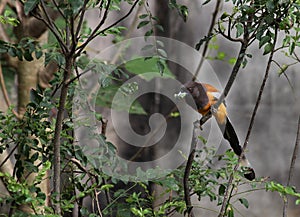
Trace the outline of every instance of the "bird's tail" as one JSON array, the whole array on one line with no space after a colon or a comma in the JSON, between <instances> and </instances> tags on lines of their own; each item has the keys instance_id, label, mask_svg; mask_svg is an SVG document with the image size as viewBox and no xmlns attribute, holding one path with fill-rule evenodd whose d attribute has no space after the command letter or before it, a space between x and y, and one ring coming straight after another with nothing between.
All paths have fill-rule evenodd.
<instances>
[{"instance_id":1,"label":"bird's tail","mask_svg":"<svg viewBox=\"0 0 300 217\"><path fill-rule=\"evenodd\" d=\"M226 122L220 123L219 122L219 126L223 133L224 138L228 141L235 154L239 156L242 154L242 147L240 146L238 137L228 117L226 117ZM248 168L245 170L247 170L244 175L246 179L253 180L255 177L255 173L251 165L245 156L246 155L243 155L240 163L242 167Z\"/></svg>"}]
</instances>

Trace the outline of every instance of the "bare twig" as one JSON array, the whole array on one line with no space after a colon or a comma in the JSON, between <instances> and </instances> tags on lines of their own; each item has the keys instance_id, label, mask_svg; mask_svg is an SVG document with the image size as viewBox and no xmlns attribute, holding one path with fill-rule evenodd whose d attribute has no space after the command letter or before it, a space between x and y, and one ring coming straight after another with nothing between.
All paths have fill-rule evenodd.
<instances>
[{"instance_id":1,"label":"bare twig","mask_svg":"<svg viewBox=\"0 0 300 217\"><path fill-rule=\"evenodd\" d=\"M202 67L204 60L206 56L207 51L209 42L209 40L207 40L204 45L203 51L202 52L202 56L199 63L192 80L194 81L196 80L199 73ZM210 36L212 34L213 28L216 22L217 15L221 4L221 0L217 0L214 12L213 13L209 29L207 35L208 36Z\"/></svg>"},{"instance_id":2,"label":"bare twig","mask_svg":"<svg viewBox=\"0 0 300 217\"><path fill-rule=\"evenodd\" d=\"M56 1L57 0L52 0L53 3L61 16L65 19L66 19L64 12L61 10L61 8Z\"/></svg>"},{"instance_id":3,"label":"bare twig","mask_svg":"<svg viewBox=\"0 0 300 217\"><path fill-rule=\"evenodd\" d=\"M295 161L296 161L299 150L300 136L300 116L299 114L298 123L298 127L296 136L296 140L294 148L293 153L291 160L289 171L287 183L287 186L289 186L294 173L295 165ZM283 217L285 217L287 216L288 198L286 197L284 201L283 212Z\"/></svg>"},{"instance_id":4,"label":"bare twig","mask_svg":"<svg viewBox=\"0 0 300 217\"><path fill-rule=\"evenodd\" d=\"M224 31L221 30L220 23L218 23L218 31L222 36L230 41L234 42L238 42L242 43L244 42L242 38L234 38L229 35L230 34L225 34Z\"/></svg>"},{"instance_id":5,"label":"bare twig","mask_svg":"<svg viewBox=\"0 0 300 217\"><path fill-rule=\"evenodd\" d=\"M75 81L75 80L80 78L80 77L88 72L96 67L96 65L94 65L90 67L79 74L75 77L70 80L67 84L68 85Z\"/></svg>"},{"instance_id":6,"label":"bare twig","mask_svg":"<svg viewBox=\"0 0 300 217\"><path fill-rule=\"evenodd\" d=\"M46 17L46 19L40 14L31 13L32 16L41 21L45 24L54 35L57 40L59 43L62 49L63 54L64 54L68 53L68 49L65 44L63 38L62 39L60 31L56 30L58 29L56 25L54 27L54 23L51 19L43 3L45 2L41 1L41 4L42 10Z\"/></svg>"},{"instance_id":7,"label":"bare twig","mask_svg":"<svg viewBox=\"0 0 300 217\"><path fill-rule=\"evenodd\" d=\"M13 147L15 148L12 148L11 152L10 150L10 154L9 152L3 161L2 161L0 165L0 170L4 164L8 161L15 151L17 149L18 145L18 144Z\"/></svg>"},{"instance_id":8,"label":"bare twig","mask_svg":"<svg viewBox=\"0 0 300 217\"><path fill-rule=\"evenodd\" d=\"M261 99L266 83L269 74L270 68L273 58L274 53L274 49L273 49L270 54L265 72L264 78L262 82L257 100L252 114L247 133L244 144L242 148L242 152L240 156L239 157L239 162L240 162L244 155L244 151L246 150L248 144L249 138L251 134L254 122L256 115ZM239 164L237 164L234 168L233 172L230 177L228 183L224 196L224 197L220 211L218 217L223 217L225 213L225 209L228 203L229 194L231 187L232 189L232 184L234 177L234 173L238 170ZM275 47L275 46L277 39L278 29L277 31L277 27L275 30L273 47Z\"/></svg>"},{"instance_id":9,"label":"bare twig","mask_svg":"<svg viewBox=\"0 0 300 217\"><path fill-rule=\"evenodd\" d=\"M105 11L101 20L98 24L94 29L88 38L82 45L77 48L79 50L79 54L87 45L88 44L89 44L91 40L92 40L98 35L100 34L98 32L101 27L102 27L104 23L107 18L109 9L111 2L111 0L108 0L106 4L107 4L105 10Z\"/></svg>"},{"instance_id":10,"label":"bare twig","mask_svg":"<svg viewBox=\"0 0 300 217\"><path fill-rule=\"evenodd\" d=\"M2 69L1 63L0 65L0 85L4 98L5 101L8 107L12 106L11 105L11 102L8 95L7 90L4 79ZM20 116L17 111L16 112L13 108L12 111L13 113L19 120Z\"/></svg>"},{"instance_id":11,"label":"bare twig","mask_svg":"<svg viewBox=\"0 0 300 217\"><path fill-rule=\"evenodd\" d=\"M125 40L129 39L132 33L136 27L138 20L138 16L139 16L142 9L142 8L141 4L140 7L139 5L135 14L132 22L123 40ZM118 49L116 53L112 59L111 62L111 64L116 64L120 57L126 46L122 44Z\"/></svg>"},{"instance_id":12,"label":"bare twig","mask_svg":"<svg viewBox=\"0 0 300 217\"><path fill-rule=\"evenodd\" d=\"M85 48L89 42L93 40L94 38L103 33L109 29L116 25L125 19L130 15L137 4L140 0L136 0L131 7L127 14L126 14L118 20L113 23L102 30L99 30L99 31L95 29L93 32L95 32L94 34L92 33L90 37L80 46L76 49L77 51L77 55L79 55Z\"/></svg>"},{"instance_id":13,"label":"bare twig","mask_svg":"<svg viewBox=\"0 0 300 217\"><path fill-rule=\"evenodd\" d=\"M184 197L187 209L188 217L194 217L193 208L191 201L190 189L188 181L189 181L189 177L192 166L193 160L194 162L194 157L196 149L196 145L197 141L195 132L197 121L194 123L193 135L191 147L191 151L188 157L187 163L185 169L183 180L184 192Z\"/></svg>"},{"instance_id":14,"label":"bare twig","mask_svg":"<svg viewBox=\"0 0 300 217\"><path fill-rule=\"evenodd\" d=\"M4 98L5 101L8 107L12 106L11 105L11 102L8 96L7 90L4 79L2 69L1 63L0 65L0 84L1 88Z\"/></svg>"},{"instance_id":15,"label":"bare twig","mask_svg":"<svg viewBox=\"0 0 300 217\"><path fill-rule=\"evenodd\" d=\"M81 9L81 12L79 20L77 26L75 35L76 39L79 37L80 31L82 27L84 19L84 17L86 9L87 4L89 1L90 0L85 0Z\"/></svg>"}]
</instances>

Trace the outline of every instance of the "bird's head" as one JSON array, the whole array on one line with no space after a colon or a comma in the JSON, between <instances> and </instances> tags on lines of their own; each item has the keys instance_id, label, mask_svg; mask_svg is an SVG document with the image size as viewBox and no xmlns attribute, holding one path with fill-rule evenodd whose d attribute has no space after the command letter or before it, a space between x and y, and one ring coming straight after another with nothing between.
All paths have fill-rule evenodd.
<instances>
[{"instance_id":1,"label":"bird's head","mask_svg":"<svg viewBox=\"0 0 300 217\"><path fill-rule=\"evenodd\" d=\"M183 87L181 89L176 95L175 93L175 98L184 99L187 103L188 104L193 107L192 104L196 105L198 109L203 107L207 104L209 99L208 98L207 96L205 87L200 83L192 81L185 83ZM190 101L192 100L193 102Z\"/></svg>"}]
</instances>

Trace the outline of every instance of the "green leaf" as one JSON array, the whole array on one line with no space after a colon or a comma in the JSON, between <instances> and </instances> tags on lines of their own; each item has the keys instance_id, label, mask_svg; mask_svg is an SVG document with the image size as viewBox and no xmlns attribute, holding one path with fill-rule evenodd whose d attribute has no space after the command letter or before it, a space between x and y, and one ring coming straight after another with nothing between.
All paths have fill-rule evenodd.
<instances>
[{"instance_id":1,"label":"green leaf","mask_svg":"<svg viewBox=\"0 0 300 217\"><path fill-rule=\"evenodd\" d=\"M228 205L227 209L227 213L228 217L234 217L234 210L232 206L233 205Z\"/></svg>"},{"instance_id":2,"label":"green leaf","mask_svg":"<svg viewBox=\"0 0 300 217\"><path fill-rule=\"evenodd\" d=\"M224 60L224 59L226 56L227 55L223 52L218 52L216 59L220 60Z\"/></svg>"},{"instance_id":3,"label":"green leaf","mask_svg":"<svg viewBox=\"0 0 300 217\"><path fill-rule=\"evenodd\" d=\"M16 57L17 56L16 52L16 48L12 47L11 46L8 50L8 54L13 57Z\"/></svg>"},{"instance_id":4,"label":"green leaf","mask_svg":"<svg viewBox=\"0 0 300 217\"><path fill-rule=\"evenodd\" d=\"M289 49L289 51L290 55L294 52L295 48L296 45L294 41L290 44Z\"/></svg>"},{"instance_id":5,"label":"green leaf","mask_svg":"<svg viewBox=\"0 0 300 217\"><path fill-rule=\"evenodd\" d=\"M139 16L140 19L144 19L149 16L148 15L148 14L143 14Z\"/></svg>"},{"instance_id":6,"label":"green leaf","mask_svg":"<svg viewBox=\"0 0 300 217\"><path fill-rule=\"evenodd\" d=\"M226 188L224 184L221 184L219 187L219 188L218 192L220 196L223 196L225 192Z\"/></svg>"},{"instance_id":7,"label":"green leaf","mask_svg":"<svg viewBox=\"0 0 300 217\"><path fill-rule=\"evenodd\" d=\"M145 37L147 37L153 35L153 29L151 29L145 33Z\"/></svg>"},{"instance_id":8,"label":"green leaf","mask_svg":"<svg viewBox=\"0 0 300 217\"><path fill-rule=\"evenodd\" d=\"M156 24L155 27L162 32L164 32L164 29L162 25Z\"/></svg>"},{"instance_id":9,"label":"green leaf","mask_svg":"<svg viewBox=\"0 0 300 217\"><path fill-rule=\"evenodd\" d=\"M285 189L286 194L293 195L295 194L295 192L293 188L289 186L288 185Z\"/></svg>"},{"instance_id":10,"label":"green leaf","mask_svg":"<svg viewBox=\"0 0 300 217\"><path fill-rule=\"evenodd\" d=\"M285 64L283 64L280 68L279 72L278 73L280 77L286 70L287 70L289 66Z\"/></svg>"},{"instance_id":11,"label":"green leaf","mask_svg":"<svg viewBox=\"0 0 300 217\"><path fill-rule=\"evenodd\" d=\"M185 23L186 22L188 17L188 9L185 5L181 5L179 9L180 13L180 15L183 19Z\"/></svg>"},{"instance_id":12,"label":"green leaf","mask_svg":"<svg viewBox=\"0 0 300 217\"><path fill-rule=\"evenodd\" d=\"M32 61L33 59L32 54L28 51L30 50L25 50L24 54L24 58L28 61Z\"/></svg>"},{"instance_id":13,"label":"green leaf","mask_svg":"<svg viewBox=\"0 0 300 217\"><path fill-rule=\"evenodd\" d=\"M43 97L43 96L38 93L35 89L31 89L30 92L30 101L38 105L42 101Z\"/></svg>"},{"instance_id":14,"label":"green leaf","mask_svg":"<svg viewBox=\"0 0 300 217\"><path fill-rule=\"evenodd\" d=\"M269 43L264 47L264 51L263 55L265 55L269 53L273 50L273 44Z\"/></svg>"},{"instance_id":15,"label":"green leaf","mask_svg":"<svg viewBox=\"0 0 300 217\"><path fill-rule=\"evenodd\" d=\"M249 208L249 203L247 199L243 198L239 198L239 202L247 208Z\"/></svg>"},{"instance_id":16,"label":"green leaf","mask_svg":"<svg viewBox=\"0 0 300 217\"><path fill-rule=\"evenodd\" d=\"M37 59L41 58L43 54L43 52L39 50L37 50L36 52L35 50L35 55Z\"/></svg>"},{"instance_id":17,"label":"green leaf","mask_svg":"<svg viewBox=\"0 0 300 217\"><path fill-rule=\"evenodd\" d=\"M101 190L109 190L109 189L114 187L114 185L110 184L106 184L102 186L101 185Z\"/></svg>"},{"instance_id":18,"label":"green leaf","mask_svg":"<svg viewBox=\"0 0 300 217\"><path fill-rule=\"evenodd\" d=\"M25 15L27 15L36 7L40 0L27 0L24 4L24 11Z\"/></svg>"},{"instance_id":19,"label":"green leaf","mask_svg":"<svg viewBox=\"0 0 300 217\"><path fill-rule=\"evenodd\" d=\"M237 29L236 36L237 37L238 37L242 35L244 31L243 25L239 23L236 25L236 31Z\"/></svg>"},{"instance_id":20,"label":"green leaf","mask_svg":"<svg viewBox=\"0 0 300 217\"><path fill-rule=\"evenodd\" d=\"M275 7L274 1L272 0L270 0L266 2L266 6L268 11L270 12L274 11Z\"/></svg>"},{"instance_id":21,"label":"green leaf","mask_svg":"<svg viewBox=\"0 0 300 217\"><path fill-rule=\"evenodd\" d=\"M267 35L265 36L264 36L260 39L259 44L259 48L260 48L268 42L270 42L271 38L271 37Z\"/></svg>"},{"instance_id":22,"label":"green leaf","mask_svg":"<svg viewBox=\"0 0 300 217\"><path fill-rule=\"evenodd\" d=\"M149 21L142 21L138 24L137 29L138 29L144 26L145 26L151 22Z\"/></svg>"},{"instance_id":23,"label":"green leaf","mask_svg":"<svg viewBox=\"0 0 300 217\"><path fill-rule=\"evenodd\" d=\"M223 20L230 16L228 13L224 12L221 16L220 19Z\"/></svg>"}]
</instances>

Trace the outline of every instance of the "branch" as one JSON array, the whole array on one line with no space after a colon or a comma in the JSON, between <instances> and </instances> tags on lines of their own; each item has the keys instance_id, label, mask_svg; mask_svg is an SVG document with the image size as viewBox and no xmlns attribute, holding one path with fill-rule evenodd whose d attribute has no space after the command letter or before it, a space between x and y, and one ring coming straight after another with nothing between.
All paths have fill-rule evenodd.
<instances>
[{"instance_id":1,"label":"branch","mask_svg":"<svg viewBox=\"0 0 300 217\"><path fill-rule=\"evenodd\" d=\"M63 18L65 21L66 19L65 14L64 13L61 9L57 2L55 1L57 0L52 0L53 3L60 14Z\"/></svg>"},{"instance_id":2,"label":"branch","mask_svg":"<svg viewBox=\"0 0 300 217\"><path fill-rule=\"evenodd\" d=\"M192 80L193 81L195 81L202 67L204 60L204 59L206 56L207 51L209 42L209 40L207 40L204 45L204 47L202 53L202 57L197 68ZM217 0L214 12L213 13L212 18L209 29L207 35L208 36L210 36L212 34L213 28L216 22L216 18L221 4L221 0Z\"/></svg>"},{"instance_id":3,"label":"branch","mask_svg":"<svg viewBox=\"0 0 300 217\"><path fill-rule=\"evenodd\" d=\"M184 197L186 205L187 211L189 217L194 217L193 211L193 207L191 203L190 190L188 182L189 181L189 177L193 162L196 149L195 151L195 146L193 143L193 147L189 155L185 169L183 181L184 189ZM195 141L194 138L193 141Z\"/></svg>"},{"instance_id":4,"label":"branch","mask_svg":"<svg viewBox=\"0 0 300 217\"><path fill-rule=\"evenodd\" d=\"M80 77L88 72L96 67L96 65L94 65L90 67L79 74L75 77L73 78L69 81L68 81L67 85L68 85L75 81L75 80L80 78Z\"/></svg>"},{"instance_id":5,"label":"branch","mask_svg":"<svg viewBox=\"0 0 300 217\"><path fill-rule=\"evenodd\" d=\"M53 180L54 192L56 193L55 198L56 202L54 205L54 209L56 214L60 215L61 213L60 200L60 187L61 173L60 169L61 165L60 146L60 142L62 127L63 120L65 108L65 104L67 99L68 89L68 82L70 78L72 70L72 63L73 59L71 57L67 57L66 60L66 65L64 73L63 82L60 96L59 100L59 104L58 111L56 119L54 136L53 143L54 150L53 156L54 154L53 161L54 161L53 168Z\"/></svg>"},{"instance_id":6,"label":"branch","mask_svg":"<svg viewBox=\"0 0 300 217\"><path fill-rule=\"evenodd\" d=\"M201 129L203 124L211 118L212 114L214 114L218 109L221 104L224 100L228 94L232 86L239 71L240 67L242 63L248 46L248 41L246 40L247 41L243 41L238 55L237 60L232 70L232 72L226 85L223 92L216 103L215 104L211 106L211 110L201 118L200 123L200 129Z\"/></svg>"},{"instance_id":7,"label":"branch","mask_svg":"<svg viewBox=\"0 0 300 217\"><path fill-rule=\"evenodd\" d=\"M75 35L76 39L79 37L80 31L82 27L84 19L84 17L86 10L87 2L88 4L89 0L85 0L81 9L81 13L78 23Z\"/></svg>"},{"instance_id":8,"label":"branch","mask_svg":"<svg viewBox=\"0 0 300 217\"><path fill-rule=\"evenodd\" d=\"M58 29L56 25L54 26L52 25L54 25L49 15L46 10L45 6L44 5L42 0L41 2L41 6L43 11L46 16L46 20L45 18L40 15L42 14L37 14L31 13L32 16L41 21L47 26L54 35L57 40L59 43L62 49L63 54L66 54L68 51L68 49L65 44L61 36L61 33L58 31L56 30Z\"/></svg>"},{"instance_id":9,"label":"branch","mask_svg":"<svg viewBox=\"0 0 300 217\"><path fill-rule=\"evenodd\" d=\"M293 153L291 160L289 171L287 183L287 186L289 186L294 173L295 167L295 162L297 158L299 148L300 138L300 114L299 116L298 123L298 127L296 136L296 140L294 148ZM284 199L283 216L284 217L288 216L287 215L288 199L287 197L285 201Z\"/></svg>"},{"instance_id":10,"label":"branch","mask_svg":"<svg viewBox=\"0 0 300 217\"><path fill-rule=\"evenodd\" d=\"M251 134L254 122L256 115L261 99L266 83L269 74L270 68L273 58L274 53L274 49L273 49L270 54L265 72L264 78L261 85L259 93L251 118L247 133L244 144L242 148L242 152L240 156L239 157L239 162L240 162L244 155L244 151L246 150L248 144L249 138ZM229 197L230 187L232 187L232 183L234 178L234 174L237 170L239 166L239 164L237 164L234 168L233 172L230 177L228 183L224 196L221 209L219 214L218 217L223 217L225 213L225 209L229 201L228 199ZM273 47L275 47L278 31L276 27L275 31Z\"/></svg>"},{"instance_id":11,"label":"branch","mask_svg":"<svg viewBox=\"0 0 300 217\"><path fill-rule=\"evenodd\" d=\"M0 65L0 85L4 98L5 101L7 105L7 107L10 107L11 106L11 102L8 95L7 90L4 79L2 69L1 63ZM16 117L17 118L19 119L20 117L20 115L13 109L12 108L12 112Z\"/></svg>"},{"instance_id":12,"label":"branch","mask_svg":"<svg viewBox=\"0 0 300 217\"><path fill-rule=\"evenodd\" d=\"M218 32L224 37L230 41L235 42L239 42L244 43L244 40L241 38L232 38L230 34L228 32L228 35L225 34L224 31L221 30L220 23L218 23Z\"/></svg>"},{"instance_id":13,"label":"branch","mask_svg":"<svg viewBox=\"0 0 300 217\"><path fill-rule=\"evenodd\" d=\"M108 0L105 10L104 14L101 20L97 26L96 26L91 34L88 38L82 45L77 48L78 49L79 49L78 53L79 53L88 45L91 40L93 40L96 36L100 34L101 33L98 33L99 30L102 26L107 18L108 14L109 7L111 3L111 0Z\"/></svg>"},{"instance_id":14,"label":"branch","mask_svg":"<svg viewBox=\"0 0 300 217\"><path fill-rule=\"evenodd\" d=\"M95 29L89 38L80 46L76 49L77 51L77 56L81 53L84 48L89 44L89 42L99 35L103 33L109 29L116 25L127 18L132 12L135 7L140 0L136 0L133 4L132 6L126 15L125 15L118 20L102 30L99 31Z\"/></svg>"},{"instance_id":15,"label":"branch","mask_svg":"<svg viewBox=\"0 0 300 217\"><path fill-rule=\"evenodd\" d=\"M184 197L187 209L188 215L188 217L194 217L194 215L193 210L192 212L193 207L191 203L191 198L192 194L190 194L190 191L189 184L188 184L190 172L192 168L192 165L194 158L196 150L196 146L197 140L195 129L196 130L197 121L196 121L192 124L194 125L193 132L191 147L191 151L188 158L184 173L183 181L184 189Z\"/></svg>"}]
</instances>

